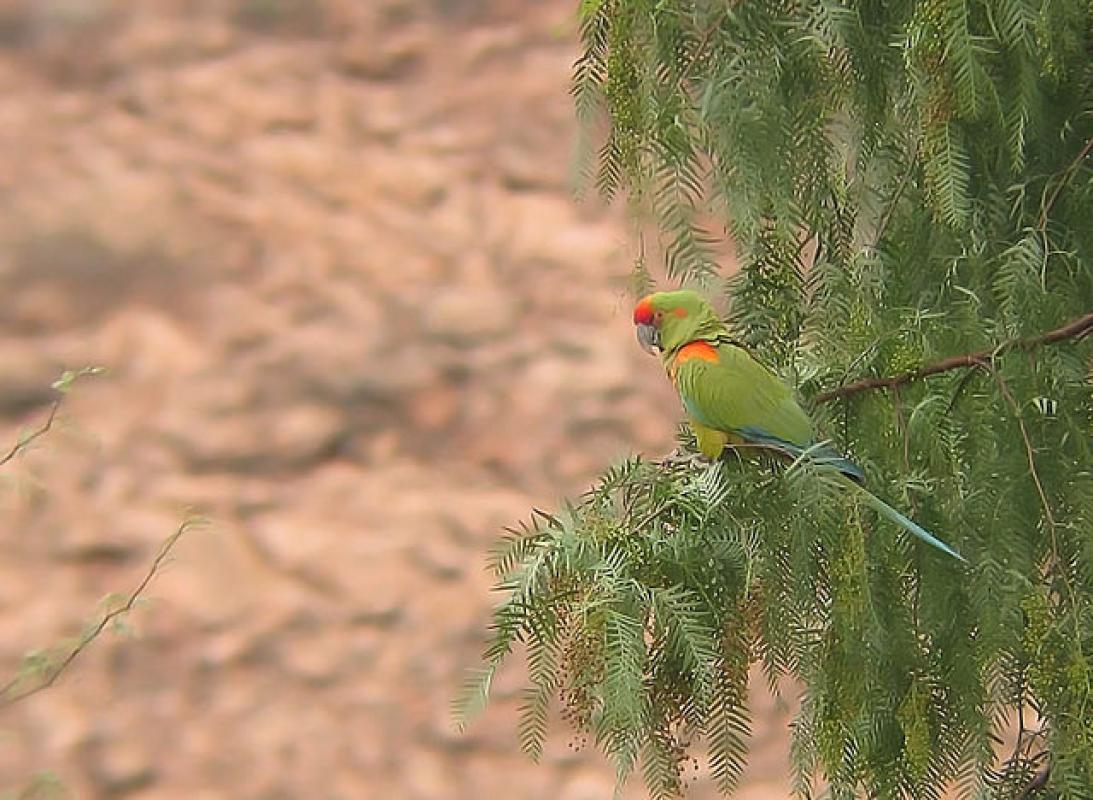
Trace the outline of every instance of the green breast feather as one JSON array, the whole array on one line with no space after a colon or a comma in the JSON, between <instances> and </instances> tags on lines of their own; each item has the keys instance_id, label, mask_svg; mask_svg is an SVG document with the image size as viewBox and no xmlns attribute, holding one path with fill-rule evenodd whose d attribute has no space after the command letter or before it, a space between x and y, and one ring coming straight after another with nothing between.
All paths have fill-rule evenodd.
<instances>
[{"instance_id":1,"label":"green breast feather","mask_svg":"<svg viewBox=\"0 0 1093 800\"><path fill-rule=\"evenodd\" d=\"M802 447L808 446L812 440L811 423L788 387L741 348L727 344L717 346L717 361L694 358L681 361L676 372L677 387L689 416L704 426L727 432L736 432L752 429Z\"/></svg>"}]
</instances>

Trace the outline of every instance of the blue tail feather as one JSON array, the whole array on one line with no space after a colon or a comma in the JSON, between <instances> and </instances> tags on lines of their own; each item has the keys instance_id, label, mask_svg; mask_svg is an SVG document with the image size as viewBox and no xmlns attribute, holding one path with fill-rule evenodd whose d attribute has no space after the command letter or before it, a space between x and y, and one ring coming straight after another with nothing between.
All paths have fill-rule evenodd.
<instances>
[{"instance_id":1,"label":"blue tail feather","mask_svg":"<svg viewBox=\"0 0 1093 800\"><path fill-rule=\"evenodd\" d=\"M967 564L966 559L957 551L922 527L874 495L862 486L866 477L860 467L840 454L834 447L827 443L819 443L804 447L769 434L758 428L750 427L735 431L748 441L776 450L815 466L834 468L849 486L853 486L865 495L871 507L890 520L928 544Z\"/></svg>"},{"instance_id":2,"label":"blue tail feather","mask_svg":"<svg viewBox=\"0 0 1093 800\"><path fill-rule=\"evenodd\" d=\"M865 477L861 469L853 462L841 455L835 448L828 444L813 444L803 447L767 433L758 428L750 427L738 430L748 441L782 451L796 460L806 453L809 462L818 466L830 466L857 483L864 483Z\"/></svg>"},{"instance_id":3,"label":"blue tail feather","mask_svg":"<svg viewBox=\"0 0 1093 800\"><path fill-rule=\"evenodd\" d=\"M848 478L859 484L864 484L865 476L860 467L829 447L826 451L820 451L819 455L812 456L812 461L816 464L822 466L832 466Z\"/></svg>"},{"instance_id":4,"label":"blue tail feather","mask_svg":"<svg viewBox=\"0 0 1093 800\"><path fill-rule=\"evenodd\" d=\"M870 492L862 486L865 480L864 473L858 465L843 456L831 444L821 443L803 447L769 434L760 429L748 427L737 431L748 441L780 451L796 459L802 459L813 466L834 468L849 485L853 486L864 494L871 507L890 520L928 544L963 562L968 562L960 553Z\"/></svg>"},{"instance_id":5,"label":"blue tail feather","mask_svg":"<svg viewBox=\"0 0 1093 800\"><path fill-rule=\"evenodd\" d=\"M917 537L936 548L961 561L967 563L966 559L958 552L950 546L892 507L867 491L862 489L867 496L870 504L873 508Z\"/></svg>"}]
</instances>

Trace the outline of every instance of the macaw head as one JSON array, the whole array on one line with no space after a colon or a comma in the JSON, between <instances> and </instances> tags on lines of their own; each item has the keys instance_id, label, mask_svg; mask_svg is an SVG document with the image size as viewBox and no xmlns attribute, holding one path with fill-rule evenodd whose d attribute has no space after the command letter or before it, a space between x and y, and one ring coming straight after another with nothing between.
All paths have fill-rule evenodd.
<instances>
[{"instance_id":1,"label":"macaw head","mask_svg":"<svg viewBox=\"0 0 1093 800\"><path fill-rule=\"evenodd\" d=\"M635 308L633 317L638 340L643 349L650 354L671 354L683 345L700 338L716 335L723 331L723 325L706 300L696 292L691 290L652 293L641 299Z\"/></svg>"}]
</instances>

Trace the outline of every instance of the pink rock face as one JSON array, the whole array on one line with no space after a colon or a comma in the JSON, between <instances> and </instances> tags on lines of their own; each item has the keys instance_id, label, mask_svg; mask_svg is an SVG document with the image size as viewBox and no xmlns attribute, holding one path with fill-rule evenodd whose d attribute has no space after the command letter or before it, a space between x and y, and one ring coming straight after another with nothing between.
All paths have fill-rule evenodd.
<instances>
[{"instance_id":1,"label":"pink rock face","mask_svg":"<svg viewBox=\"0 0 1093 800\"><path fill-rule=\"evenodd\" d=\"M1 711L0 790L24 788L38 770L53 770L78 798L602 798L611 795L612 769L590 748L573 750L560 723L539 766L520 755L514 730L523 666L517 658L498 679L492 707L465 736L455 732L447 709L466 668L476 663L492 596L484 556L503 526L584 487L605 465L632 452L659 454L669 449L679 409L666 380L633 344L625 279L631 256L622 212L574 202L567 179L575 132L567 89L575 39L572 1L528 2L84 2L0 2L0 438L7 443L46 412L49 384L63 368L101 363L110 373L78 384L55 430L0 473L0 667L12 674L24 654L77 634L105 594L134 588L161 542L190 509L210 516L212 525L187 536L130 621L136 636L107 635L92 646L54 688ZM754 768L741 796L755 799L787 795L785 714L760 696ZM700 771L693 796L714 796Z\"/></svg>"}]
</instances>

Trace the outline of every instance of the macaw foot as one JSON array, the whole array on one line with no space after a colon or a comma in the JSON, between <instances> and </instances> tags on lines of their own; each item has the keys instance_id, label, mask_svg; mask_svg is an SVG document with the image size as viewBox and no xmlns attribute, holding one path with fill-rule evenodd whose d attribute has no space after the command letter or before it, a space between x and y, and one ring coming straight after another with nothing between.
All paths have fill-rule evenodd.
<instances>
[{"instance_id":1,"label":"macaw foot","mask_svg":"<svg viewBox=\"0 0 1093 800\"><path fill-rule=\"evenodd\" d=\"M690 452L680 447L678 447L660 461L661 465L673 468L684 467L709 466L712 462L703 455L699 453Z\"/></svg>"}]
</instances>

